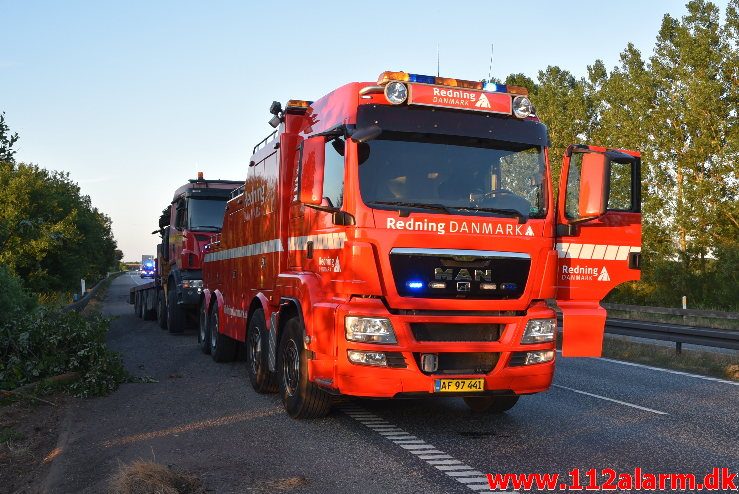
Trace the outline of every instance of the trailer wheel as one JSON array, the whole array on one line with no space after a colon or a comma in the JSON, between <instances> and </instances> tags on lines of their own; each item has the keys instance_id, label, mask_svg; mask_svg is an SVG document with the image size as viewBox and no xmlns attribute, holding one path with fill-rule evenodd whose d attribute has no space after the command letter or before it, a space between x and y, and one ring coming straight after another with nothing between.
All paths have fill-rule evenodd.
<instances>
[{"instance_id":1,"label":"trailer wheel","mask_svg":"<svg viewBox=\"0 0 739 494\"><path fill-rule=\"evenodd\" d=\"M157 308L156 312L157 320L158 324L161 329L167 329L167 311L163 290L159 289L157 292Z\"/></svg>"},{"instance_id":2,"label":"trailer wheel","mask_svg":"<svg viewBox=\"0 0 739 494\"><path fill-rule=\"evenodd\" d=\"M475 412L496 413L502 413L509 410L515 406L519 399L519 396L516 395L512 396L487 396L463 397L464 401L471 410Z\"/></svg>"},{"instance_id":3,"label":"trailer wheel","mask_svg":"<svg viewBox=\"0 0 739 494\"><path fill-rule=\"evenodd\" d=\"M205 303L201 303L198 332L198 344L201 350L205 354L210 354L211 348L210 349L211 341L208 312L208 308Z\"/></svg>"},{"instance_id":4,"label":"trailer wheel","mask_svg":"<svg viewBox=\"0 0 739 494\"><path fill-rule=\"evenodd\" d=\"M219 332L219 315L218 306L215 301L210 312L210 321L209 325L210 337L210 354L214 361L219 363L231 361L235 358L237 348L236 341Z\"/></svg>"},{"instance_id":5,"label":"trailer wheel","mask_svg":"<svg viewBox=\"0 0 739 494\"><path fill-rule=\"evenodd\" d=\"M250 320L247 333L246 346L247 372L253 388L259 393L272 393L277 391L277 384L274 373L270 372L268 365L268 340L269 336L267 331L265 315L263 309L259 309L255 311Z\"/></svg>"},{"instance_id":6,"label":"trailer wheel","mask_svg":"<svg viewBox=\"0 0 739 494\"><path fill-rule=\"evenodd\" d=\"M167 325L170 333L182 333L184 330L184 322L185 316L183 308L177 304L176 290L173 284L170 284L167 295Z\"/></svg>"},{"instance_id":7,"label":"trailer wheel","mask_svg":"<svg viewBox=\"0 0 739 494\"><path fill-rule=\"evenodd\" d=\"M278 359L279 387L282 400L286 410L291 417L298 419L303 419L323 417L329 413L331 405L331 396L327 393L308 381L307 364L307 357L304 345L304 330L298 317L294 317L287 321L279 344Z\"/></svg>"},{"instance_id":8,"label":"trailer wheel","mask_svg":"<svg viewBox=\"0 0 739 494\"><path fill-rule=\"evenodd\" d=\"M147 321L156 319L156 307L149 309L148 306L148 301L150 294L150 290L147 290L147 295L142 298L142 318Z\"/></svg>"}]
</instances>

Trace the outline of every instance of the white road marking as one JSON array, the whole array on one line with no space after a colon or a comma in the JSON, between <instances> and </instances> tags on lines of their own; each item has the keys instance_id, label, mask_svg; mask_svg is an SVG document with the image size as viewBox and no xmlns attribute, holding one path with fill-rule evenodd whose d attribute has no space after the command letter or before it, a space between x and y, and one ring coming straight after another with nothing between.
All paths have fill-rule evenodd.
<instances>
[{"instance_id":1,"label":"white road marking","mask_svg":"<svg viewBox=\"0 0 739 494\"><path fill-rule=\"evenodd\" d=\"M554 387L570 391L576 393L592 397L611 402L653 413L661 415L668 415L668 413L656 410L631 403L618 400L600 395L595 394L572 388L564 386L552 384L552 387Z\"/></svg>"},{"instance_id":2,"label":"white road marking","mask_svg":"<svg viewBox=\"0 0 739 494\"><path fill-rule=\"evenodd\" d=\"M386 421L380 417L355 405L347 405L340 408L344 413L368 428L394 443L405 451L414 455L428 464L440 470L451 479L464 485L473 491L490 490L486 475L465 464L433 446Z\"/></svg>"},{"instance_id":3,"label":"white road marking","mask_svg":"<svg viewBox=\"0 0 739 494\"><path fill-rule=\"evenodd\" d=\"M664 372L672 374L685 376L704 380L723 383L732 385L739 386L739 381L731 381L713 377L700 375L679 371L650 366L642 364L635 363L612 359L606 358L599 358L595 360L600 360L608 362L630 366L652 370Z\"/></svg>"}]
</instances>

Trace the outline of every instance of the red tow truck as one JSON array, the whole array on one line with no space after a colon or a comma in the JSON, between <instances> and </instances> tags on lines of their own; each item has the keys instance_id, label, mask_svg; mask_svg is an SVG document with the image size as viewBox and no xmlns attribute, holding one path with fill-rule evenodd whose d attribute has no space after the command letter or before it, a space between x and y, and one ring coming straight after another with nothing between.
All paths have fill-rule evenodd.
<instances>
[{"instance_id":1,"label":"red tow truck","mask_svg":"<svg viewBox=\"0 0 739 494\"><path fill-rule=\"evenodd\" d=\"M398 72L383 72L377 82L353 82L340 87L316 101L293 100L272 104L270 124L278 129L255 147L245 183L227 203L222 233L205 247L199 338L202 349L217 361L233 359L239 343L245 343L249 379L257 392L279 391L288 414L298 419L327 414L334 395L382 398L459 395L473 410L499 412L513 408L520 396L549 389L555 366L556 315L550 304L554 300L563 314L562 356L600 356L606 313L598 302L617 284L639 278L641 235L639 152L572 144L564 157L557 205L549 165L547 127L537 118L526 88Z\"/></svg>"},{"instance_id":2,"label":"red tow truck","mask_svg":"<svg viewBox=\"0 0 739 494\"><path fill-rule=\"evenodd\" d=\"M157 245L156 270L153 281L131 288L129 300L138 316L146 320L157 319L160 327L174 333L182 333L188 318L196 320L202 293L202 264L204 247L221 229L225 204L233 190L244 183L239 181L219 180L205 180L201 171L196 179L192 179L176 190L171 204L164 209L159 219L159 229L151 233L160 235L162 242Z\"/></svg>"}]
</instances>

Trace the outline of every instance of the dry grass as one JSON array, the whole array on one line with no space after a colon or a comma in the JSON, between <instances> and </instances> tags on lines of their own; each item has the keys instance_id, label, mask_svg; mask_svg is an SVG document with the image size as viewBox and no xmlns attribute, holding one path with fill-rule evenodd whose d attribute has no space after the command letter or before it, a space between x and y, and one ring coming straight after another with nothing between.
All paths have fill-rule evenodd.
<instances>
[{"instance_id":1,"label":"dry grass","mask_svg":"<svg viewBox=\"0 0 739 494\"><path fill-rule=\"evenodd\" d=\"M665 346L631 341L618 338L606 337L603 346L603 356L610 358L670 369L717 377L732 380L739 381L739 354L696 350L684 348L682 354L677 354L674 346Z\"/></svg>"},{"instance_id":2,"label":"dry grass","mask_svg":"<svg viewBox=\"0 0 739 494\"><path fill-rule=\"evenodd\" d=\"M114 494L200 494L206 492L201 482L196 476L182 472L178 472L160 464L149 461L138 460L126 465L122 465L118 471L110 480L110 492Z\"/></svg>"}]
</instances>

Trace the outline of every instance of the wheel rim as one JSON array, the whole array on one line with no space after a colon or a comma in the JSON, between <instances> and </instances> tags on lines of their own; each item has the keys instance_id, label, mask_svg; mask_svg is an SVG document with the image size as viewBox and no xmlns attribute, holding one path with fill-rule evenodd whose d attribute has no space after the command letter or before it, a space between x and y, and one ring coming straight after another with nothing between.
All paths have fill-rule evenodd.
<instances>
[{"instance_id":1,"label":"wheel rim","mask_svg":"<svg viewBox=\"0 0 739 494\"><path fill-rule=\"evenodd\" d=\"M212 320L210 335L210 341L211 349L215 349L217 340L218 328L218 319L217 308L218 307L214 308Z\"/></svg>"},{"instance_id":2,"label":"wheel rim","mask_svg":"<svg viewBox=\"0 0 739 494\"><path fill-rule=\"evenodd\" d=\"M249 339L249 359L250 369L253 375L257 376L260 370L261 357L262 353L261 340L261 330L256 324L250 332Z\"/></svg>"},{"instance_id":3,"label":"wheel rim","mask_svg":"<svg viewBox=\"0 0 739 494\"><path fill-rule=\"evenodd\" d=\"M300 361L298 349L293 339L289 339L283 352L282 359L283 363L282 367L283 375L283 379L288 396L293 396L296 392L299 384L300 374Z\"/></svg>"},{"instance_id":4,"label":"wheel rim","mask_svg":"<svg viewBox=\"0 0 739 494\"><path fill-rule=\"evenodd\" d=\"M207 318L207 314L205 310L201 310L200 318L199 337L199 341L202 342L206 341L206 330Z\"/></svg>"}]
</instances>

